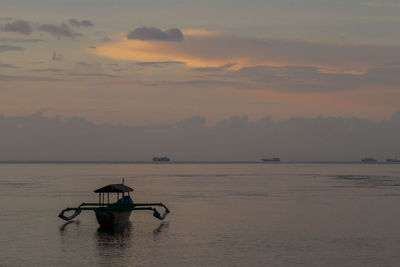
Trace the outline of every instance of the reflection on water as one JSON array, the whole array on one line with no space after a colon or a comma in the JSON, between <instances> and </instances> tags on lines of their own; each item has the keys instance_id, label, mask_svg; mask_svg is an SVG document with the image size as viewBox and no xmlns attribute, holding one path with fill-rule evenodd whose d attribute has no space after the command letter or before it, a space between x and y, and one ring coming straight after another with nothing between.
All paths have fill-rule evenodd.
<instances>
[{"instance_id":1,"label":"reflection on water","mask_svg":"<svg viewBox=\"0 0 400 267\"><path fill-rule=\"evenodd\" d=\"M113 247L116 246L122 248L127 247L129 240L132 235L132 231L133 227L131 222L130 221L125 224L120 224L116 225L113 227L99 227L97 230L96 236L97 240L97 245L101 248Z\"/></svg>"},{"instance_id":2,"label":"reflection on water","mask_svg":"<svg viewBox=\"0 0 400 267\"><path fill-rule=\"evenodd\" d=\"M160 240L162 237L163 233L167 232L169 226L169 222L161 222L159 226L155 229L153 231L153 240L156 241Z\"/></svg>"},{"instance_id":3,"label":"reflection on water","mask_svg":"<svg viewBox=\"0 0 400 267\"><path fill-rule=\"evenodd\" d=\"M61 226L59 228L61 234L62 234L66 231L67 227L69 229L72 225L76 225L74 226L79 227L80 221L78 220L74 221L69 221L65 223Z\"/></svg>"},{"instance_id":4,"label":"reflection on water","mask_svg":"<svg viewBox=\"0 0 400 267\"><path fill-rule=\"evenodd\" d=\"M131 222L129 221L125 223L123 223L117 224L112 227L100 227L96 230L100 237L101 236L105 235L106 236L111 236L128 235L131 233L132 227L133 227Z\"/></svg>"},{"instance_id":5,"label":"reflection on water","mask_svg":"<svg viewBox=\"0 0 400 267\"><path fill-rule=\"evenodd\" d=\"M96 164L0 164L0 265L9 266L284 266L327 266L398 266L400 261L400 229L397 224L400 219L400 165L313 164ZM168 205L174 212L169 215L166 221L157 221L150 212L132 213L130 224L112 229L98 229L96 218L92 212L82 212L79 219L67 222L60 220L57 216L62 209L77 203L97 201L97 197L91 191L106 184L118 183L123 176L128 177L128 184L135 188L133 197L136 202L160 201Z\"/></svg>"},{"instance_id":6,"label":"reflection on water","mask_svg":"<svg viewBox=\"0 0 400 267\"><path fill-rule=\"evenodd\" d=\"M136 265L141 265L149 259L137 258L134 254L142 250L151 245L150 233L145 233L138 230L129 221L129 223L110 228L98 228L96 235L96 242L98 259L100 264L105 266L114 265L117 261L119 266L127 266L132 265L133 261ZM155 244L163 241L163 234L169 227L169 222L162 222L152 232L154 246Z\"/></svg>"},{"instance_id":7,"label":"reflection on water","mask_svg":"<svg viewBox=\"0 0 400 267\"><path fill-rule=\"evenodd\" d=\"M132 233L133 228L131 222L127 222L129 223L117 225L113 227L104 228L100 227L95 234L95 238L97 250L97 254L99 258L101 265L107 265L107 266L113 262L120 262L121 266L122 266L124 262L127 262L127 258L129 258L129 248L131 247L133 234Z\"/></svg>"},{"instance_id":8,"label":"reflection on water","mask_svg":"<svg viewBox=\"0 0 400 267\"><path fill-rule=\"evenodd\" d=\"M338 187L342 187L346 185L348 186L357 187L380 188L381 187L389 187L391 188L400 186L399 179L400 178L395 176L379 175L368 175L362 174L364 175L356 174L344 174L340 175L336 175L333 177L337 180L343 181L348 183L346 184L341 183Z\"/></svg>"},{"instance_id":9,"label":"reflection on water","mask_svg":"<svg viewBox=\"0 0 400 267\"><path fill-rule=\"evenodd\" d=\"M166 230L169 226L169 222L162 222L157 228L153 230L153 234L156 235L160 234L161 232Z\"/></svg>"}]
</instances>

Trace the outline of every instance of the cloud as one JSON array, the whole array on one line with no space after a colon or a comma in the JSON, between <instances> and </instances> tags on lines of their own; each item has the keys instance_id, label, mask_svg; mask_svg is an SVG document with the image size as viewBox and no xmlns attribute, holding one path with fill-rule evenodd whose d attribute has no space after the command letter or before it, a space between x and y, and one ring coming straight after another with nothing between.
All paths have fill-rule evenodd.
<instances>
[{"instance_id":1,"label":"cloud","mask_svg":"<svg viewBox=\"0 0 400 267\"><path fill-rule=\"evenodd\" d=\"M102 77L113 78L117 78L121 76L111 74L101 73L72 73L69 75L79 77Z\"/></svg>"},{"instance_id":2,"label":"cloud","mask_svg":"<svg viewBox=\"0 0 400 267\"><path fill-rule=\"evenodd\" d=\"M237 116L233 116L228 119L217 122L216 127L219 128L229 129L240 128L246 128L248 124L248 116L242 116L244 117Z\"/></svg>"},{"instance_id":3,"label":"cloud","mask_svg":"<svg viewBox=\"0 0 400 267\"><path fill-rule=\"evenodd\" d=\"M0 63L0 68L13 68L11 69L20 68L12 64Z\"/></svg>"},{"instance_id":4,"label":"cloud","mask_svg":"<svg viewBox=\"0 0 400 267\"><path fill-rule=\"evenodd\" d=\"M233 116L209 126L205 125L206 118L199 116L190 117L175 123L160 125L147 125L131 126L100 124L94 124L80 117L65 118L44 116L43 112L30 115L10 117L0 116L0 160L127 160L150 161L154 155L164 154L176 161L189 161L193 160L206 161L238 160L260 162L261 158L278 156L284 161L359 161L362 157L372 156L382 161L388 158L400 158L398 136L400 129L400 113L398 110L389 120L374 122L366 119L346 117L324 117L320 116L311 118L294 117L281 121L275 121L268 116L256 121L250 121L247 116Z\"/></svg>"},{"instance_id":5,"label":"cloud","mask_svg":"<svg viewBox=\"0 0 400 267\"><path fill-rule=\"evenodd\" d=\"M117 78L121 76L119 76L114 74L110 74L105 71L103 67L103 64L98 62L93 63L81 62L83 61L79 62L76 62L76 64L74 68L74 71L69 74L69 75L77 77L100 77L113 78Z\"/></svg>"},{"instance_id":6,"label":"cloud","mask_svg":"<svg viewBox=\"0 0 400 267\"><path fill-rule=\"evenodd\" d=\"M30 35L34 30L36 31L45 32L57 37L57 38L64 37L74 38L82 35L80 33L76 32L70 28L67 24L63 23L58 25L56 24L42 24L38 26L33 29L31 23L21 19L19 19L5 24L0 27L2 31L7 32L13 32L26 35ZM89 27L94 25L90 20L81 20L81 21L74 19L70 19L69 22L72 26L77 27ZM39 39L19 39L21 40L13 39L20 42L33 42L42 41Z\"/></svg>"},{"instance_id":7,"label":"cloud","mask_svg":"<svg viewBox=\"0 0 400 267\"><path fill-rule=\"evenodd\" d=\"M4 75L0 74L0 80L11 81L41 81L52 82L63 81L63 80L50 77L39 77L20 75Z\"/></svg>"},{"instance_id":8,"label":"cloud","mask_svg":"<svg viewBox=\"0 0 400 267\"><path fill-rule=\"evenodd\" d=\"M100 41L105 43L113 41L112 40L110 37L106 36L105 36L101 38Z\"/></svg>"},{"instance_id":9,"label":"cloud","mask_svg":"<svg viewBox=\"0 0 400 267\"><path fill-rule=\"evenodd\" d=\"M265 89L281 91L302 92L325 92L351 90L361 88L380 87L392 87L400 89L400 66L392 65L384 65L368 69L365 73L358 74L334 73L325 73L316 67L300 66L285 66L281 67L265 66L246 67L239 70L231 72L221 76L226 78L227 76L233 79L246 83L248 89Z\"/></svg>"},{"instance_id":10,"label":"cloud","mask_svg":"<svg viewBox=\"0 0 400 267\"><path fill-rule=\"evenodd\" d=\"M26 35L30 35L32 32L33 31L31 26L29 22L19 19L1 26L1 30L5 32L13 32Z\"/></svg>"},{"instance_id":11,"label":"cloud","mask_svg":"<svg viewBox=\"0 0 400 267\"><path fill-rule=\"evenodd\" d=\"M51 60L52 59L54 61L62 61L64 58L62 54L60 53L55 52L57 51L53 51L52 56Z\"/></svg>"},{"instance_id":12,"label":"cloud","mask_svg":"<svg viewBox=\"0 0 400 267\"><path fill-rule=\"evenodd\" d=\"M126 71L126 69L122 67L118 66L120 65L116 63L108 63L106 66L114 72L121 72Z\"/></svg>"},{"instance_id":13,"label":"cloud","mask_svg":"<svg viewBox=\"0 0 400 267\"><path fill-rule=\"evenodd\" d=\"M301 93L312 93L316 92L321 93L325 92L344 91L359 89L378 88L395 88L400 90L400 66L391 64L369 68L365 73L358 74L344 73L328 73L322 72L318 67L302 66L263 66L245 67L238 70L230 70L217 74L213 75L214 80L207 77L203 79L180 81L165 81L158 86L169 85L177 86L182 85L187 85L203 87L228 87L243 90L262 90ZM155 82L151 85L158 85Z\"/></svg>"},{"instance_id":14,"label":"cloud","mask_svg":"<svg viewBox=\"0 0 400 267\"><path fill-rule=\"evenodd\" d=\"M134 40L121 40L117 42L98 46L92 53L114 59L135 61L137 65L160 67L159 62L181 62L193 70L192 74L188 73L183 80L164 80L145 83L149 86L165 86L169 85L201 87L229 87L242 90L259 90L303 93L345 91L361 89L382 88L396 88L400 91L400 61L399 46L361 45L318 43L295 40L264 39L242 36L236 36L215 32L196 30L184 30L185 39L180 42L146 42ZM198 73L206 73L208 77L201 77Z\"/></svg>"},{"instance_id":15,"label":"cloud","mask_svg":"<svg viewBox=\"0 0 400 267\"><path fill-rule=\"evenodd\" d=\"M190 117L182 120L177 123L176 126L184 128L198 128L203 127L205 126L206 118L203 117L198 115L199 116Z\"/></svg>"},{"instance_id":16,"label":"cloud","mask_svg":"<svg viewBox=\"0 0 400 267\"><path fill-rule=\"evenodd\" d=\"M373 8L400 8L400 4L395 0L391 0L387 1L379 0L381 1L372 1L361 3L363 5Z\"/></svg>"},{"instance_id":17,"label":"cloud","mask_svg":"<svg viewBox=\"0 0 400 267\"><path fill-rule=\"evenodd\" d=\"M184 64L184 62L176 61L156 61L154 62L136 62L136 65L144 67L153 67L160 68L167 65L180 64Z\"/></svg>"},{"instance_id":18,"label":"cloud","mask_svg":"<svg viewBox=\"0 0 400 267\"><path fill-rule=\"evenodd\" d=\"M295 93L323 93L354 90L358 89L383 88L394 88L400 91L400 65L395 65L393 63L370 68L364 73L325 73L316 67L304 66L270 66L266 65L262 66L246 67L236 70L227 70L203 77L181 80L163 80L152 82L145 82L144 86L156 86L160 87L173 86L189 86L193 88L229 88L243 91L250 90L256 90L275 91Z\"/></svg>"},{"instance_id":19,"label":"cloud","mask_svg":"<svg viewBox=\"0 0 400 267\"><path fill-rule=\"evenodd\" d=\"M184 39L184 35L183 34L179 29L175 28L167 29L168 30L163 30L153 27L141 27L133 30L127 33L126 37L130 40L153 41L164 41L179 42L183 40Z\"/></svg>"},{"instance_id":20,"label":"cloud","mask_svg":"<svg viewBox=\"0 0 400 267\"><path fill-rule=\"evenodd\" d=\"M46 68L44 69L32 69L33 72L60 72L64 71L62 69L54 68Z\"/></svg>"},{"instance_id":21,"label":"cloud","mask_svg":"<svg viewBox=\"0 0 400 267\"><path fill-rule=\"evenodd\" d=\"M73 18L69 20L70 25L74 26L75 27L90 27L95 25L89 20L80 20L80 21L76 19Z\"/></svg>"},{"instance_id":22,"label":"cloud","mask_svg":"<svg viewBox=\"0 0 400 267\"><path fill-rule=\"evenodd\" d=\"M11 21L17 19L13 17L0 17L0 20L7 21Z\"/></svg>"},{"instance_id":23,"label":"cloud","mask_svg":"<svg viewBox=\"0 0 400 267\"><path fill-rule=\"evenodd\" d=\"M185 86L189 85L191 86L207 88L210 87L218 87L239 88L244 88L248 85L239 81L235 81L211 79L193 79L195 80L175 81L165 81L160 84L154 83L151 85L166 85L181 86Z\"/></svg>"},{"instance_id":24,"label":"cloud","mask_svg":"<svg viewBox=\"0 0 400 267\"><path fill-rule=\"evenodd\" d=\"M238 36L216 32L200 30L183 30L185 38L179 42L142 42L140 38L129 40L122 39L116 42L97 46L95 54L115 59L144 62L149 61L184 61L188 66L197 68L218 67L231 63L237 63L232 68L236 69L260 65L281 66L314 66L330 72L362 72L375 65L384 64L390 61L400 61L399 46L369 45L358 45L327 43L318 43L299 40L266 39L243 36ZM151 31L144 28L146 33Z\"/></svg>"},{"instance_id":25,"label":"cloud","mask_svg":"<svg viewBox=\"0 0 400 267\"><path fill-rule=\"evenodd\" d=\"M83 67L87 69L97 70L101 69L102 65L102 64L97 62L95 63L89 63L80 61L80 62L75 63L79 66L82 67Z\"/></svg>"},{"instance_id":26,"label":"cloud","mask_svg":"<svg viewBox=\"0 0 400 267\"><path fill-rule=\"evenodd\" d=\"M59 25L51 24L43 24L38 27L38 29L39 31L46 32L58 38L64 37L73 38L80 36L82 36L81 34L74 31L67 25L63 23Z\"/></svg>"},{"instance_id":27,"label":"cloud","mask_svg":"<svg viewBox=\"0 0 400 267\"><path fill-rule=\"evenodd\" d=\"M222 71L230 68L236 65L233 63L228 63L226 64L221 66L215 67L206 67L192 68L193 71L205 72L209 72Z\"/></svg>"},{"instance_id":28,"label":"cloud","mask_svg":"<svg viewBox=\"0 0 400 267\"><path fill-rule=\"evenodd\" d=\"M317 67L301 66L284 66L280 67L268 66L257 66L253 67L246 67L236 71L230 72L224 75L247 84L247 86L243 89L266 89L272 91L308 92L325 92L347 90L355 89L362 85L365 78L363 75L336 73L321 73Z\"/></svg>"},{"instance_id":29,"label":"cloud","mask_svg":"<svg viewBox=\"0 0 400 267\"><path fill-rule=\"evenodd\" d=\"M43 39L31 38L26 38L22 39L18 38L0 38L0 42L5 42L22 43L31 43L44 42L44 40Z\"/></svg>"},{"instance_id":30,"label":"cloud","mask_svg":"<svg viewBox=\"0 0 400 267\"><path fill-rule=\"evenodd\" d=\"M0 45L0 52L15 51L23 51L24 49L23 47L10 45Z\"/></svg>"}]
</instances>

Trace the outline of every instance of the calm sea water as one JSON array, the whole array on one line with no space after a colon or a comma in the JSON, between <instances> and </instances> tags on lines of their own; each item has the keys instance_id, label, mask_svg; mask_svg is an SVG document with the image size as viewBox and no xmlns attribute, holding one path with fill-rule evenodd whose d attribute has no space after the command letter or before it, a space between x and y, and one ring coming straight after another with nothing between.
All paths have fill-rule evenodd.
<instances>
[{"instance_id":1,"label":"calm sea water","mask_svg":"<svg viewBox=\"0 0 400 267\"><path fill-rule=\"evenodd\" d=\"M370 164L283 164L0 164L0 265L5 266L400 266L400 165ZM98 231L98 226L93 212L84 212L71 223L66 223L56 216L64 208L78 205L83 202L98 201L92 190L111 183L119 183L125 177L125 184L135 188L134 200L138 202L163 202L172 210L165 221L156 220L150 212L140 211L131 214L131 224L124 228L109 232Z\"/></svg>"}]
</instances>

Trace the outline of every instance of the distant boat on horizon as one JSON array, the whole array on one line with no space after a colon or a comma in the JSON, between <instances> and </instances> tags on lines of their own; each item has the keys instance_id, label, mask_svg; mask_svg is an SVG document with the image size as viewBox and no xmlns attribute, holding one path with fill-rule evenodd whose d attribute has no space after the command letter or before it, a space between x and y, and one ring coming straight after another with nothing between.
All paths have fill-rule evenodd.
<instances>
[{"instance_id":1,"label":"distant boat on horizon","mask_svg":"<svg viewBox=\"0 0 400 267\"><path fill-rule=\"evenodd\" d=\"M155 162L169 162L170 160L170 158L163 156L165 157L153 157L152 161Z\"/></svg>"},{"instance_id":2,"label":"distant boat on horizon","mask_svg":"<svg viewBox=\"0 0 400 267\"><path fill-rule=\"evenodd\" d=\"M388 158L387 160L386 158L386 163L400 163L400 159L396 159Z\"/></svg>"},{"instance_id":3,"label":"distant boat on horizon","mask_svg":"<svg viewBox=\"0 0 400 267\"><path fill-rule=\"evenodd\" d=\"M362 161L360 162L365 163L377 163L377 160L373 158L364 158L360 160Z\"/></svg>"},{"instance_id":4,"label":"distant boat on horizon","mask_svg":"<svg viewBox=\"0 0 400 267\"><path fill-rule=\"evenodd\" d=\"M280 162L280 158L279 157L275 157L273 158L262 158L261 160L264 162Z\"/></svg>"}]
</instances>

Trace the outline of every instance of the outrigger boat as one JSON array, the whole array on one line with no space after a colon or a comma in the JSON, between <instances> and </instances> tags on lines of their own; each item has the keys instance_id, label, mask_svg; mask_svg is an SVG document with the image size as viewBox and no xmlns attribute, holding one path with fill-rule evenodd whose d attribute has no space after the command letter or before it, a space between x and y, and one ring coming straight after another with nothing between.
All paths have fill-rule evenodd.
<instances>
[{"instance_id":1,"label":"outrigger boat","mask_svg":"<svg viewBox=\"0 0 400 267\"><path fill-rule=\"evenodd\" d=\"M79 215L81 211L90 210L95 212L97 220L101 227L111 227L117 225L123 224L128 222L132 211L137 210L148 210L153 211L153 216L161 220L165 219L170 210L162 203L134 203L129 194L134 190L127 186L123 184L111 184L93 191L99 194L99 199L98 203L83 203L75 208L66 208L57 216L67 221L71 220ZM110 193L117 194L117 201L113 203L110 203ZM163 214L161 214L156 210L155 206L162 206L165 210ZM72 215L68 216L64 215L64 213L69 211L75 211ZM105 200L105 195L107 195L107 200Z\"/></svg>"}]
</instances>

